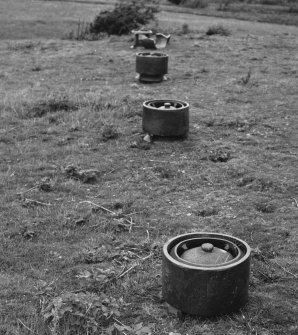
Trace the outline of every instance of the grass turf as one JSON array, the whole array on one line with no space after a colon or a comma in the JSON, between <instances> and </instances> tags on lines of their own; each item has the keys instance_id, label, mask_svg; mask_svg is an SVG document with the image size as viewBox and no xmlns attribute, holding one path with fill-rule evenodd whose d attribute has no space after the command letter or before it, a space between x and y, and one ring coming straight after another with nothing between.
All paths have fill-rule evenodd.
<instances>
[{"instance_id":1,"label":"grass turf","mask_svg":"<svg viewBox=\"0 0 298 335\"><path fill-rule=\"evenodd\" d=\"M87 323L92 324L93 312L98 322L97 333L105 333L116 319L125 325L134 327L135 334L139 324L144 333L163 334L174 332L185 334L295 334L297 330L297 261L297 120L297 28L209 18L198 20L193 15L181 14L174 19L165 13L160 15L160 29L172 31L171 43L166 51L169 55L169 80L160 84L144 85L134 81L135 55L130 48L132 37L112 37L92 42L80 42L54 39L4 40L0 42L1 76L0 182L1 194L1 333L6 334L44 334L56 331L66 334L73 326L81 334L86 332ZM253 249L249 303L238 314L208 320L171 314L161 298L161 247L167 239L178 234L193 231L211 231L231 234L246 240ZM148 146L134 145L142 142L141 116L142 102L148 99L168 97L189 101L191 117L189 137L183 141L155 141ZM231 32L226 36L216 35L207 36L206 31L215 24L221 24ZM91 178L79 178L69 173L71 166L91 173ZM80 315L90 300L95 305L100 298L99 309L90 308ZM182 35L181 24L189 23L190 32ZM63 301L70 311L61 311L59 301Z\"/></svg>"}]
</instances>

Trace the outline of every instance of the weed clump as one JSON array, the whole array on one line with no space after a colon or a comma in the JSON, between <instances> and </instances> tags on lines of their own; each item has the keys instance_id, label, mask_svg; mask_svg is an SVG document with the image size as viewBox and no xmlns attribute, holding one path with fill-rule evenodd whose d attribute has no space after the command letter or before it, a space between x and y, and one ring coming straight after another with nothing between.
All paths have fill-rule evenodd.
<instances>
[{"instance_id":1,"label":"weed clump","mask_svg":"<svg viewBox=\"0 0 298 335\"><path fill-rule=\"evenodd\" d=\"M174 171L171 170L171 169L160 166L154 168L154 172L158 174L160 178L165 179L170 179L174 178Z\"/></svg>"},{"instance_id":2,"label":"weed clump","mask_svg":"<svg viewBox=\"0 0 298 335\"><path fill-rule=\"evenodd\" d=\"M77 168L78 167L72 165L68 165L65 169L65 172L67 176L73 179L78 180L79 180L84 183L95 183L97 180L99 173L99 171L97 170L92 169L86 170L81 170Z\"/></svg>"},{"instance_id":3,"label":"weed clump","mask_svg":"<svg viewBox=\"0 0 298 335\"><path fill-rule=\"evenodd\" d=\"M101 140L104 142L106 142L110 140L115 139L119 137L119 134L115 126L107 124L103 126L101 132Z\"/></svg>"},{"instance_id":4,"label":"weed clump","mask_svg":"<svg viewBox=\"0 0 298 335\"><path fill-rule=\"evenodd\" d=\"M54 96L43 100L40 100L32 104L24 104L24 116L30 118L40 118L50 113L54 113L62 111L67 111L65 112L77 110L80 107L74 102L69 100L68 97L64 96Z\"/></svg>"},{"instance_id":5,"label":"weed clump","mask_svg":"<svg viewBox=\"0 0 298 335\"><path fill-rule=\"evenodd\" d=\"M215 207L206 207L204 208L198 209L195 213L197 216L202 217L208 217L216 215L218 215L219 211L219 209Z\"/></svg>"},{"instance_id":6,"label":"weed clump","mask_svg":"<svg viewBox=\"0 0 298 335\"><path fill-rule=\"evenodd\" d=\"M255 204L255 207L257 211L265 213L271 213L275 212L276 208L276 205L274 203L270 202L260 202Z\"/></svg>"},{"instance_id":7,"label":"weed clump","mask_svg":"<svg viewBox=\"0 0 298 335\"><path fill-rule=\"evenodd\" d=\"M231 154L229 150L230 149L222 148L215 148L215 149L210 151L209 158L209 160L216 163L220 162L220 163L229 161L231 158Z\"/></svg>"},{"instance_id":8,"label":"weed clump","mask_svg":"<svg viewBox=\"0 0 298 335\"><path fill-rule=\"evenodd\" d=\"M188 24L186 23L185 23L182 25L181 32L183 35L188 34L190 33L190 29Z\"/></svg>"},{"instance_id":9,"label":"weed clump","mask_svg":"<svg viewBox=\"0 0 298 335\"><path fill-rule=\"evenodd\" d=\"M113 319L112 316L120 316L119 310L123 302L121 299L117 301L115 298L108 296L103 293L99 295L92 293L65 293L53 299L47 304L42 312L45 322L51 330L51 334L59 334L63 333L72 334L97 334L99 329L110 324Z\"/></svg>"},{"instance_id":10,"label":"weed clump","mask_svg":"<svg viewBox=\"0 0 298 335\"><path fill-rule=\"evenodd\" d=\"M130 33L132 29L138 28L146 24L155 19L155 15L158 11L158 8L154 0L150 1L150 5L146 4L144 0L139 1L135 0L128 0L130 1L116 3L114 9L111 11L103 11L98 14L95 18L93 22L90 26L90 32L94 34L105 33L112 35L121 35Z\"/></svg>"},{"instance_id":11,"label":"weed clump","mask_svg":"<svg viewBox=\"0 0 298 335\"><path fill-rule=\"evenodd\" d=\"M241 78L241 82L243 85L247 85L249 83L251 76L251 69L249 69L247 73L244 77Z\"/></svg>"},{"instance_id":12,"label":"weed clump","mask_svg":"<svg viewBox=\"0 0 298 335\"><path fill-rule=\"evenodd\" d=\"M215 25L210 27L209 27L207 31L206 30L206 35L210 36L213 35L228 36L232 33L228 29L221 25Z\"/></svg>"}]
</instances>

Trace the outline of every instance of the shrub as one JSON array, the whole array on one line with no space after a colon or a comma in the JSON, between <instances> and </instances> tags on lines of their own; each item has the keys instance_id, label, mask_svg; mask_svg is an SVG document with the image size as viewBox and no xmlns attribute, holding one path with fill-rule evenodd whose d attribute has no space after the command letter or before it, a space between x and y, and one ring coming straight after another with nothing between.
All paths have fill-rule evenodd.
<instances>
[{"instance_id":1,"label":"shrub","mask_svg":"<svg viewBox=\"0 0 298 335\"><path fill-rule=\"evenodd\" d=\"M208 0L183 0L182 4L186 7L195 8L204 8L208 7Z\"/></svg>"},{"instance_id":2,"label":"shrub","mask_svg":"<svg viewBox=\"0 0 298 335\"><path fill-rule=\"evenodd\" d=\"M184 0L167 0L170 2L174 4L178 5Z\"/></svg>"},{"instance_id":3,"label":"shrub","mask_svg":"<svg viewBox=\"0 0 298 335\"><path fill-rule=\"evenodd\" d=\"M138 28L146 24L155 19L155 14L159 11L155 1L151 0L149 5L143 0L130 0L128 1L116 3L114 9L111 11L102 11L95 17L94 21L90 26L90 32L95 34L102 33L106 33L110 35L121 35L130 33L132 29Z\"/></svg>"},{"instance_id":4,"label":"shrub","mask_svg":"<svg viewBox=\"0 0 298 335\"><path fill-rule=\"evenodd\" d=\"M218 10L228 10L230 6L231 3L235 1L233 0L220 0L220 1L219 5Z\"/></svg>"},{"instance_id":5,"label":"shrub","mask_svg":"<svg viewBox=\"0 0 298 335\"><path fill-rule=\"evenodd\" d=\"M288 11L291 13L298 13L298 5L297 0L288 0L287 3L288 7L289 5Z\"/></svg>"},{"instance_id":6,"label":"shrub","mask_svg":"<svg viewBox=\"0 0 298 335\"><path fill-rule=\"evenodd\" d=\"M209 5L208 0L170 0L168 1L177 5L181 5L180 4L186 7L195 8L205 8Z\"/></svg>"},{"instance_id":7,"label":"shrub","mask_svg":"<svg viewBox=\"0 0 298 335\"><path fill-rule=\"evenodd\" d=\"M86 40L94 38L92 37L90 33L90 23L89 23L82 21L79 19L78 23L77 21L77 25L76 29L72 30L66 37L72 40Z\"/></svg>"},{"instance_id":8,"label":"shrub","mask_svg":"<svg viewBox=\"0 0 298 335\"><path fill-rule=\"evenodd\" d=\"M279 5L283 4L283 0L261 0L260 3L264 5Z\"/></svg>"}]
</instances>

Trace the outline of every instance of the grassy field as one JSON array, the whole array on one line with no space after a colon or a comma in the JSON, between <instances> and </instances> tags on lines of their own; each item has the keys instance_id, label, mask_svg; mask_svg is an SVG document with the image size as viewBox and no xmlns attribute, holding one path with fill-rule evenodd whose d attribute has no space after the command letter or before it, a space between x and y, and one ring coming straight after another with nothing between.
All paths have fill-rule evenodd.
<instances>
[{"instance_id":1,"label":"grassy field","mask_svg":"<svg viewBox=\"0 0 298 335\"><path fill-rule=\"evenodd\" d=\"M171 8L167 8L167 10L183 10L184 12L195 13L202 15L239 19L260 22L276 23L290 25L298 25L298 3L293 1L275 0L277 1L268 0L266 5L266 0L261 1L245 0L217 0L205 1L201 0L201 2L205 2L209 6L202 8L187 8L179 6L175 6ZM166 0L164 3L169 4Z\"/></svg>"},{"instance_id":2,"label":"grassy field","mask_svg":"<svg viewBox=\"0 0 298 335\"><path fill-rule=\"evenodd\" d=\"M89 22L93 20L95 14L104 9L111 8L117 0L110 0L106 1L98 0L42 0L38 1L20 0L0 0L0 12L1 24L0 39L52 38L55 37L62 38L66 37L71 31L76 29L78 21L85 22ZM168 13L170 17L180 16L182 13L187 14L197 14L209 17L223 17L232 19L284 24L298 26L298 16L296 11L289 11L288 6L276 6L262 5L251 3L235 1L230 4L226 10L219 10L219 0L211 1L209 6L205 8L189 8L182 6L176 6L165 0L160 0L160 6L163 11Z\"/></svg>"},{"instance_id":3,"label":"grassy field","mask_svg":"<svg viewBox=\"0 0 298 335\"><path fill-rule=\"evenodd\" d=\"M111 334L148 334L259 335L297 334L297 292L298 136L297 132L298 27L176 13L175 17L169 12L159 12L159 28L172 34L171 42L166 51L169 55L169 80L160 84L144 85L135 81L135 50L131 50L132 36L103 38L97 41L79 41L64 39L76 26L77 19L89 21L103 5L61 2L1 0L0 5L0 174L1 251L0 256L0 334L110 334L115 324L124 328ZM231 234L246 240L253 250L248 304L240 311L232 315L210 319L194 318L176 313L167 307L161 296L161 247L170 238L183 232L207 231ZM181 99L190 102L190 133L186 140L169 141L157 139L151 143L143 142L142 124L142 101L157 98ZM229 31L228 36L206 35L208 28L220 24ZM190 31L184 35L182 25L187 23Z\"/></svg>"}]
</instances>

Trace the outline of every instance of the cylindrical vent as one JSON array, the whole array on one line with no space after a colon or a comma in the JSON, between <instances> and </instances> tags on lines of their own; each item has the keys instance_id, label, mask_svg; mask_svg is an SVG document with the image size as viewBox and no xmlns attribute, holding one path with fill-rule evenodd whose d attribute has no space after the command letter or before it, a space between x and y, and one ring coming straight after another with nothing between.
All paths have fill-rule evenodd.
<instances>
[{"instance_id":1,"label":"cylindrical vent","mask_svg":"<svg viewBox=\"0 0 298 335\"><path fill-rule=\"evenodd\" d=\"M178 236L172 239L165 244L163 248L163 262L162 289L164 300L174 307L186 313L204 317L208 317L230 313L236 311L244 305L248 299L248 293L250 266L251 250L247 243L235 237L227 235L211 233L192 233Z\"/></svg>"},{"instance_id":2,"label":"cylindrical vent","mask_svg":"<svg viewBox=\"0 0 298 335\"><path fill-rule=\"evenodd\" d=\"M163 78L168 72L168 55L161 53L155 53L143 52L136 54L136 72L140 75L139 80L145 82L162 82Z\"/></svg>"},{"instance_id":3,"label":"cylindrical vent","mask_svg":"<svg viewBox=\"0 0 298 335\"><path fill-rule=\"evenodd\" d=\"M186 137L188 133L189 129L189 104L186 102L175 100L151 100L143 103L143 117L142 124L144 132L152 135L168 137Z\"/></svg>"}]
</instances>

